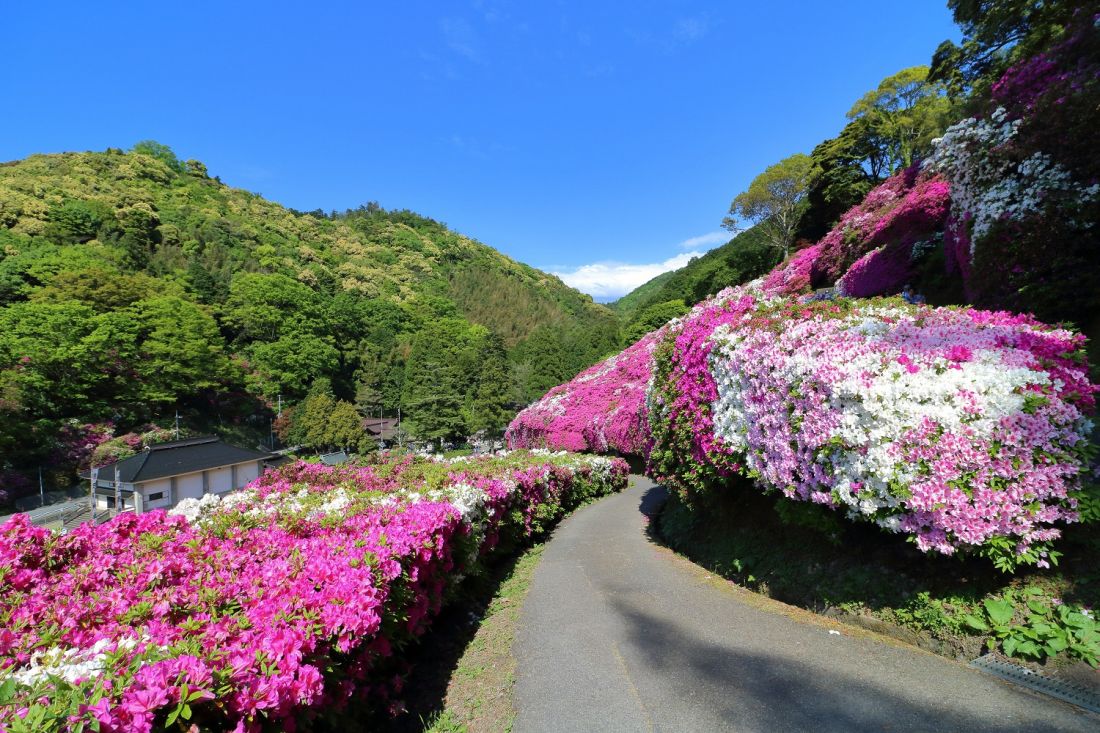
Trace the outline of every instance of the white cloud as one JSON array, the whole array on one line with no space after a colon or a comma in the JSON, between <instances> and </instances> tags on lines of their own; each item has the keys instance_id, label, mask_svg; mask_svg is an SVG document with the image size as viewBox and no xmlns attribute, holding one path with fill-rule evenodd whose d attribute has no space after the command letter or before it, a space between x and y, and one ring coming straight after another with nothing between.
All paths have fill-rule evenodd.
<instances>
[{"instance_id":1,"label":"white cloud","mask_svg":"<svg viewBox=\"0 0 1100 733\"><path fill-rule=\"evenodd\" d=\"M581 291L590 294L598 301L609 301L619 298L660 274L683 267L693 258L703 253L696 251L691 251L677 255L662 262L646 264L633 264L610 261L600 262L584 265L570 271L558 271L552 272L567 284Z\"/></svg>"},{"instance_id":2,"label":"white cloud","mask_svg":"<svg viewBox=\"0 0 1100 733\"><path fill-rule=\"evenodd\" d=\"M730 233L723 231L715 231L709 233L689 238L679 243L678 248L685 250L695 250L701 248L709 249L717 245L725 244L731 237Z\"/></svg>"}]
</instances>

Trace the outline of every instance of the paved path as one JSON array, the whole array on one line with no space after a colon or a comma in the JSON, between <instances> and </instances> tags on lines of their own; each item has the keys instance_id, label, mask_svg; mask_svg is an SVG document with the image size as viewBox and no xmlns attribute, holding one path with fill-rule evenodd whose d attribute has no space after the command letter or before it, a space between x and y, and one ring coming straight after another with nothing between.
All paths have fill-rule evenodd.
<instances>
[{"instance_id":1,"label":"paved path","mask_svg":"<svg viewBox=\"0 0 1100 733\"><path fill-rule=\"evenodd\" d=\"M732 587L646 539L644 514L660 503L664 490L636 477L628 490L579 511L560 526L545 551L526 600L515 649L518 665L515 733L619 731L1059 731L1100 731L1100 717L1028 692L954 662L825 620Z\"/></svg>"}]
</instances>

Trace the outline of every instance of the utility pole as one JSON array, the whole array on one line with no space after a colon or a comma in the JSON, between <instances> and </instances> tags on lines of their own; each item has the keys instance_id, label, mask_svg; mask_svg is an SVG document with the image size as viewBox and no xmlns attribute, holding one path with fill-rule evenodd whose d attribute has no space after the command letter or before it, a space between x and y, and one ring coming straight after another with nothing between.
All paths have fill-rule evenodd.
<instances>
[{"instance_id":1,"label":"utility pole","mask_svg":"<svg viewBox=\"0 0 1100 733\"><path fill-rule=\"evenodd\" d=\"M179 417L178 409L176 409L175 414L175 429L174 433L175 435L175 440L179 441L179 421L180 415Z\"/></svg>"},{"instance_id":2,"label":"utility pole","mask_svg":"<svg viewBox=\"0 0 1100 733\"><path fill-rule=\"evenodd\" d=\"M278 396L278 400L277 417L281 417L282 405L282 399L281 392Z\"/></svg>"},{"instance_id":3,"label":"utility pole","mask_svg":"<svg viewBox=\"0 0 1100 733\"><path fill-rule=\"evenodd\" d=\"M96 467L91 467L90 472L90 500L91 522L94 526L96 522L96 487L98 479L98 473L99 469Z\"/></svg>"},{"instance_id":4,"label":"utility pole","mask_svg":"<svg viewBox=\"0 0 1100 733\"><path fill-rule=\"evenodd\" d=\"M45 506L44 485L41 464L38 468L38 473L40 492L40 506Z\"/></svg>"},{"instance_id":5,"label":"utility pole","mask_svg":"<svg viewBox=\"0 0 1100 733\"><path fill-rule=\"evenodd\" d=\"M121 511L121 493L120 470L118 463L116 461L114 472L114 482L115 504L115 515L119 514Z\"/></svg>"}]
</instances>

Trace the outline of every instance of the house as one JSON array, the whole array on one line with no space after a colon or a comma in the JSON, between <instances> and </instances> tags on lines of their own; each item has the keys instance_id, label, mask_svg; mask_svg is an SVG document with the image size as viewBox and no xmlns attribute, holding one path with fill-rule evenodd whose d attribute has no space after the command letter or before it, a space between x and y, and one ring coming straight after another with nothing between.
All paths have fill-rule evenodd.
<instances>
[{"instance_id":1,"label":"house","mask_svg":"<svg viewBox=\"0 0 1100 733\"><path fill-rule=\"evenodd\" d=\"M373 438L382 443L392 443L398 433L400 426L399 420L395 418L368 417L363 420L363 429Z\"/></svg>"},{"instance_id":2,"label":"house","mask_svg":"<svg viewBox=\"0 0 1100 733\"><path fill-rule=\"evenodd\" d=\"M184 498L199 498L208 493L224 494L244 487L263 472L267 461L274 458L272 454L238 447L225 443L215 436L203 436L153 445L133 456L95 469L97 474L96 489L97 505L114 510L116 491L115 479L117 470L121 500L120 511L132 510L139 514L150 509L171 508ZM81 475L87 481L91 481L91 471Z\"/></svg>"}]
</instances>

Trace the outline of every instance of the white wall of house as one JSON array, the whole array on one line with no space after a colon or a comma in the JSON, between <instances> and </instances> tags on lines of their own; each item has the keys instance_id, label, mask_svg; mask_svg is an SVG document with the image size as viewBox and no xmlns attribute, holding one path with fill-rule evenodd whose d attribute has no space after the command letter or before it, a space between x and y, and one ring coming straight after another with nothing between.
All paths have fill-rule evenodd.
<instances>
[{"instance_id":1,"label":"white wall of house","mask_svg":"<svg viewBox=\"0 0 1100 733\"><path fill-rule=\"evenodd\" d=\"M173 495L172 488L173 478L163 478L137 485L143 496L143 509L147 511L152 509L169 508L174 505L176 499ZM200 493L201 497L201 477L200 480Z\"/></svg>"},{"instance_id":2,"label":"white wall of house","mask_svg":"<svg viewBox=\"0 0 1100 733\"><path fill-rule=\"evenodd\" d=\"M173 506L184 499L189 498L201 498L204 493L204 478L202 472L193 472L195 473L184 474L174 477L174 489L171 504Z\"/></svg>"},{"instance_id":3,"label":"white wall of house","mask_svg":"<svg viewBox=\"0 0 1100 733\"><path fill-rule=\"evenodd\" d=\"M105 481L101 479L98 483L99 490L96 493L97 510L105 510L112 509L114 505L114 485L113 481ZM128 492L134 489L133 484L125 483L120 483L120 487L123 492L122 498L126 507L132 508L133 504L132 495Z\"/></svg>"},{"instance_id":4,"label":"white wall of house","mask_svg":"<svg viewBox=\"0 0 1100 733\"><path fill-rule=\"evenodd\" d=\"M238 464L235 468L235 479L234 488L242 488L252 481L259 477L261 469L262 462L258 461L253 461L246 463Z\"/></svg>"},{"instance_id":5,"label":"white wall of house","mask_svg":"<svg viewBox=\"0 0 1100 733\"><path fill-rule=\"evenodd\" d=\"M230 465L222 468L212 469L207 471L207 493L216 493L221 494L232 490L237 487L233 487L233 469Z\"/></svg>"},{"instance_id":6,"label":"white wall of house","mask_svg":"<svg viewBox=\"0 0 1100 733\"><path fill-rule=\"evenodd\" d=\"M134 484L122 484L122 488L135 490L141 494L143 501L143 511L171 508L186 498L200 498L206 493L225 494L244 487L259 476L262 470L262 461L250 461L244 463L196 472ZM97 503L101 509L108 509L108 497L97 493ZM113 482L100 479L99 485L104 488L113 489ZM126 508L132 508L132 499L126 499Z\"/></svg>"}]
</instances>

